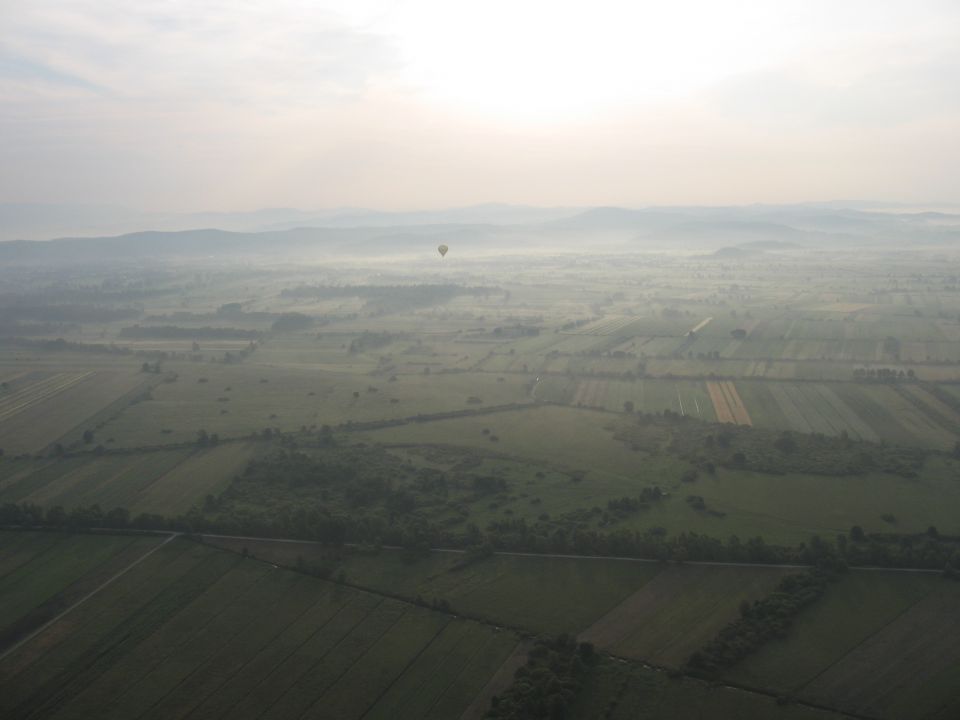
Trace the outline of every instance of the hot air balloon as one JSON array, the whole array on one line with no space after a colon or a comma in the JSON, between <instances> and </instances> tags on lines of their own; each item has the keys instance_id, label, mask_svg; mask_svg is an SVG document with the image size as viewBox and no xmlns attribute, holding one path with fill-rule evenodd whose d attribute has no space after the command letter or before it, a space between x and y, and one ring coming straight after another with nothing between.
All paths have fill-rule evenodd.
<instances>
[{"instance_id":1,"label":"hot air balloon","mask_svg":"<svg viewBox=\"0 0 960 720\"><path fill-rule=\"evenodd\" d=\"M443 257L447 254L448 250L449 249L447 245L443 244L441 244L438 248L438 252L440 253L441 257Z\"/></svg>"}]
</instances>

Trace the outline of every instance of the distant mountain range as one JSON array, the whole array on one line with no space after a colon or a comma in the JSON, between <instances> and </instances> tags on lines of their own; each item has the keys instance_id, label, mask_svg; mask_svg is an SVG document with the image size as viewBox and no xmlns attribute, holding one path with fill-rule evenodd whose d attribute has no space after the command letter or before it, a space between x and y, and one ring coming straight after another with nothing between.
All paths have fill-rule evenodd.
<instances>
[{"instance_id":1,"label":"distant mountain range","mask_svg":"<svg viewBox=\"0 0 960 720\"><path fill-rule=\"evenodd\" d=\"M137 213L116 208L75 206L0 205L0 227L6 242L0 242L0 262L21 264L95 262L100 258L135 261L150 258L191 258L228 255L285 257L418 254L444 243L451 247L453 257L494 252L559 251L578 250L715 252L721 248L738 247L770 251L826 247L889 245L901 248L911 244L942 245L960 242L960 214L937 212L889 212L820 205L619 208L548 208L493 204L454 209L416 212L383 212L353 208L314 213L291 209L272 209L246 213L224 213L162 216ZM42 228L73 228L57 239L40 242ZM102 228L138 228L135 232L94 230ZM720 257L739 254L726 251Z\"/></svg>"},{"instance_id":2,"label":"distant mountain range","mask_svg":"<svg viewBox=\"0 0 960 720\"><path fill-rule=\"evenodd\" d=\"M53 238L110 236L150 230L169 232L202 228L213 228L236 232L259 232L314 227L403 227L419 225L458 224L526 225L569 217L582 212L585 208L547 208L492 203L453 209L401 212L391 212L357 208L343 208L321 211L306 211L289 208L272 208L247 212L225 213L221 212L169 214L144 212L106 205L0 204L0 241L15 240L47 240Z\"/></svg>"}]
</instances>

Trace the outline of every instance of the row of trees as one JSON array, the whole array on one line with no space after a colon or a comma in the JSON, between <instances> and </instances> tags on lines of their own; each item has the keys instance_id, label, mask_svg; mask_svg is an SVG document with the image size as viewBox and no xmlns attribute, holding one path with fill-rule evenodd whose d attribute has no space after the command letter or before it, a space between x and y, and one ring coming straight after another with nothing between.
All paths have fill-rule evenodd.
<instances>
[{"instance_id":1,"label":"row of trees","mask_svg":"<svg viewBox=\"0 0 960 720\"><path fill-rule=\"evenodd\" d=\"M725 540L702 534L685 532L670 536L665 529L597 531L574 526L560 528L548 521L529 523L522 519L494 522L484 531L471 522L461 526L432 523L409 511L389 516L361 513L337 514L313 505L291 504L266 514L247 504L243 511L229 511L229 501L209 496L205 505L175 519L147 513L133 516L125 508L103 509L98 504L66 510L59 506L45 508L31 503L0 505L0 526L43 526L73 530L96 528L175 530L188 533L212 532L265 537L283 537L316 541L335 547L348 543L397 546L420 552L439 547L466 549L483 545L488 550L632 557L670 562L699 561L793 564L827 567L861 566L904 567L940 570L953 577L960 568L960 538L941 536L934 527L920 535L892 534L865 534L857 527L831 541L816 536L796 546L771 545L758 536L744 540L734 535Z\"/></svg>"},{"instance_id":2,"label":"row of trees","mask_svg":"<svg viewBox=\"0 0 960 720\"><path fill-rule=\"evenodd\" d=\"M915 371L912 368L905 371L889 368L857 368L853 370L853 376L854 380L863 381L874 381L891 383L902 381L912 381L916 379Z\"/></svg>"},{"instance_id":3,"label":"row of trees","mask_svg":"<svg viewBox=\"0 0 960 720\"><path fill-rule=\"evenodd\" d=\"M726 625L719 633L702 648L691 655L686 664L689 670L711 673L732 666L770 640L784 637L793 621L802 609L813 603L823 595L829 582L836 577L836 568L826 564L801 573L789 575L783 578L771 594L750 604L747 600L742 601L740 607L740 617Z\"/></svg>"}]
</instances>

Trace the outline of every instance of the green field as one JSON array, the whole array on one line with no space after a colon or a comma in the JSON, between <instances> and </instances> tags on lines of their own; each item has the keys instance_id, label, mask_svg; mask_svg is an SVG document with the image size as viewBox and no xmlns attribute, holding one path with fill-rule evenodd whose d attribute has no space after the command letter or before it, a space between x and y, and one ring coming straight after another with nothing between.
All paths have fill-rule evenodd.
<instances>
[{"instance_id":1,"label":"green field","mask_svg":"<svg viewBox=\"0 0 960 720\"><path fill-rule=\"evenodd\" d=\"M8 453L30 453L37 452L58 441L74 439L76 429L97 418L99 413L114 408L107 416L120 411L135 397L142 393L147 379L135 373L130 365L123 366L118 364L101 369L88 363L40 371L20 361L15 372L3 373L5 388L0 394L0 447Z\"/></svg>"},{"instance_id":2,"label":"green field","mask_svg":"<svg viewBox=\"0 0 960 720\"><path fill-rule=\"evenodd\" d=\"M600 665L588 681L584 690L572 709L572 718L585 720L602 717L612 720L632 720L636 718L648 718L652 720L673 720L677 718L735 718L739 720L839 720L846 715L799 705L779 705L773 697L755 694L713 683L706 683L687 677L670 678L664 673L608 660Z\"/></svg>"},{"instance_id":3,"label":"green field","mask_svg":"<svg viewBox=\"0 0 960 720\"><path fill-rule=\"evenodd\" d=\"M582 633L582 638L615 655L677 667L682 666L688 657L716 635L721 628L737 616L740 602L744 600L752 601L764 597L789 570L774 568L685 566L665 568L640 589Z\"/></svg>"},{"instance_id":4,"label":"green field","mask_svg":"<svg viewBox=\"0 0 960 720\"><path fill-rule=\"evenodd\" d=\"M103 454L80 454L65 458L10 463L6 476L0 479L0 502L35 503L45 507L61 506L67 509L98 504L106 511L118 507L127 508L131 513L148 512L175 516L202 502L206 495L220 493L235 475L241 472L257 450L256 443L234 443L206 449L192 447L131 453Z\"/></svg>"},{"instance_id":5,"label":"green field","mask_svg":"<svg viewBox=\"0 0 960 720\"><path fill-rule=\"evenodd\" d=\"M912 576L901 573L851 571L830 586L823 600L800 615L787 638L770 643L727 674L730 678L748 685L767 688L853 713L890 718L948 717L958 707L955 689L960 681L960 627L956 612L960 598L960 585L935 576Z\"/></svg>"},{"instance_id":6,"label":"green field","mask_svg":"<svg viewBox=\"0 0 960 720\"><path fill-rule=\"evenodd\" d=\"M387 374L370 375L346 372L320 372L315 368L236 365L214 368L192 364L176 366L176 381L162 383L152 392L152 399L132 406L119 417L105 424L99 434L113 440L111 447L134 447L195 440L200 429L224 438L246 437L267 428L289 432L308 427L409 417L424 413L458 411L474 407L466 401L473 395L482 401L477 407L500 405L527 401L526 378L511 376L501 382L491 374L401 375L392 383Z\"/></svg>"},{"instance_id":7,"label":"green field","mask_svg":"<svg viewBox=\"0 0 960 720\"><path fill-rule=\"evenodd\" d=\"M170 542L31 641L0 659L0 710L8 717L104 718L246 717L456 717L467 707L518 643L512 634L397 601L332 584L237 555L181 540ZM30 574L60 587L68 582L59 566L71 563L75 545L59 554L57 567L37 568ZM71 538L95 545L106 555L131 538ZM25 607L43 595L35 587L18 602ZM19 539L19 544L40 542L38 536Z\"/></svg>"},{"instance_id":8,"label":"green field","mask_svg":"<svg viewBox=\"0 0 960 720\"><path fill-rule=\"evenodd\" d=\"M455 553L434 553L414 555L397 551L383 551L376 554L354 552L339 556L330 566L334 574L342 571L349 584L412 599L419 597L428 603L445 599L455 611L491 622L543 633L580 633L660 572L656 564L598 560L594 562L557 558L494 556L463 566L463 556ZM329 550L315 544L289 543L209 537L207 542L239 552L245 547L259 558L293 567L303 563L310 567L326 562L330 556ZM535 596L550 597L550 602L529 602Z\"/></svg>"},{"instance_id":9,"label":"green field","mask_svg":"<svg viewBox=\"0 0 960 720\"><path fill-rule=\"evenodd\" d=\"M0 532L0 645L0 651L41 625L97 587L135 559L159 543L159 539L154 537L104 536L74 536L65 534Z\"/></svg>"}]
</instances>

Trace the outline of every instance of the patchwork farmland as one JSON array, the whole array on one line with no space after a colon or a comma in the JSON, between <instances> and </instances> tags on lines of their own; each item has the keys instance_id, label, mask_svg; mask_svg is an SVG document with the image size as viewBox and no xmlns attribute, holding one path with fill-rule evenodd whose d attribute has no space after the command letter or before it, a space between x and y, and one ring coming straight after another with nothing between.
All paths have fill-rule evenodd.
<instances>
[{"instance_id":1,"label":"patchwork farmland","mask_svg":"<svg viewBox=\"0 0 960 720\"><path fill-rule=\"evenodd\" d=\"M573 632L611 655L677 668L740 614L742 605L766 597L784 577L799 572L797 568L698 565L668 566L601 559L545 558L497 556L461 568L462 556L439 552L412 560L399 551L337 555L337 566L355 584L408 597L445 598L457 611L496 623L520 623L522 627L548 632ZM825 707L880 718L948 717L957 700L953 688L960 672L956 648L960 632L953 610L960 599L960 587L933 574L851 570L829 584L824 598L811 609L803 611L787 634L723 674L737 684L788 695ZM278 564L309 566L331 560L331 551L319 545L209 537L207 541L237 551L244 546L259 557ZM523 600L533 592L554 598L552 602L530 604ZM562 588L594 587L605 592L580 595ZM862 675L882 661L883 671L868 678ZM871 689L851 694L853 686Z\"/></svg>"},{"instance_id":2,"label":"patchwork farmland","mask_svg":"<svg viewBox=\"0 0 960 720\"><path fill-rule=\"evenodd\" d=\"M535 226L505 230L475 254L457 231L438 225L379 231L350 227L295 231L299 244L286 255L279 230L270 257L206 249L207 235L175 257L149 255L149 267L119 259L128 239L113 239L118 256L56 266L20 264L37 248L21 246L0 269L0 523L0 654L0 713L5 717L443 717L479 718L536 686L537 714L576 718L650 717L944 719L957 713L955 574L960 563L960 291L947 224L928 235L931 246L823 244L824 228L804 227L786 244L671 245L670 252L639 251L653 237L632 231L622 247L587 253L579 230L568 228L562 250L541 251ZM914 235L932 216L872 214L868 225ZM811 567L835 578L797 600L782 583ZM549 681L537 662L573 652L582 665L553 663ZM441 263L434 252L441 241L451 250ZM83 238L61 249L82 255Z\"/></svg>"}]
</instances>

